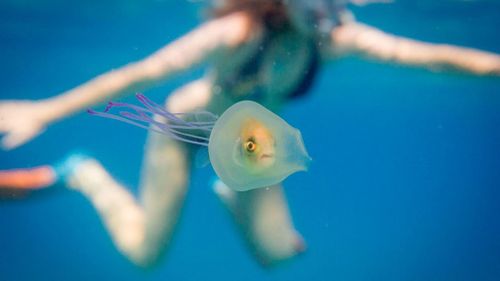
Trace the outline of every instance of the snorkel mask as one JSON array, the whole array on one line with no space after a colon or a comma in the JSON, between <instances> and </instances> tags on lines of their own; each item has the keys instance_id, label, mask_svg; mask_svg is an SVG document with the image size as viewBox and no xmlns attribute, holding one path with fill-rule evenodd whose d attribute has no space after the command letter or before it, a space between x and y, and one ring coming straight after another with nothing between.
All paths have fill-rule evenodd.
<instances>
[{"instance_id":1,"label":"snorkel mask","mask_svg":"<svg viewBox=\"0 0 500 281\"><path fill-rule=\"evenodd\" d=\"M324 34L329 34L333 28L341 23L346 11L346 7L348 0L283 0L288 11L292 23L302 32L309 35Z\"/></svg>"}]
</instances>

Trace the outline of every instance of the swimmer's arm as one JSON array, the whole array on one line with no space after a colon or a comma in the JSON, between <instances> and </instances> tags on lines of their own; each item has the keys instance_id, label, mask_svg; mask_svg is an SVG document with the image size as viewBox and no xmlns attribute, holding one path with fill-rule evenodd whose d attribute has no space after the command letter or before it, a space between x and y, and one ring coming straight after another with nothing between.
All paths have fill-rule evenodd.
<instances>
[{"instance_id":1,"label":"swimmer's arm","mask_svg":"<svg viewBox=\"0 0 500 281\"><path fill-rule=\"evenodd\" d=\"M391 62L399 64L422 67L434 70L449 70L478 75L489 75L500 76L500 56L496 54L472 49L443 44L432 44L393 35L389 34L370 26L354 22L351 22L341 26L332 31L333 56L350 54L359 55L369 58L385 62Z\"/></svg>"},{"instance_id":2,"label":"swimmer's arm","mask_svg":"<svg viewBox=\"0 0 500 281\"><path fill-rule=\"evenodd\" d=\"M44 117L47 124L91 106L122 94L131 93L145 89L175 74L191 68L206 61L216 54L220 49L233 47L243 42L248 27L246 15L241 14L234 14L208 22L142 60L137 62L131 63L121 68L103 74L77 87L52 98L40 101L47 110Z\"/></svg>"}]
</instances>

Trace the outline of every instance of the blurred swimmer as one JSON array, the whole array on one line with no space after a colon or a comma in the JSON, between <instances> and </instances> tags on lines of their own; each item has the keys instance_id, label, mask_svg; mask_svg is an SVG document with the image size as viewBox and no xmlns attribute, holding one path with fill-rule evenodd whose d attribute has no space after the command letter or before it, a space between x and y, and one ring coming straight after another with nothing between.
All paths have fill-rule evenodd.
<instances>
[{"instance_id":1,"label":"blurred swimmer","mask_svg":"<svg viewBox=\"0 0 500 281\"><path fill-rule=\"evenodd\" d=\"M21 145L38 135L50 124L91 106L118 96L143 90L180 72L188 70L203 63L210 63L211 69L206 76L175 91L167 98L166 109L171 112L192 112L203 110L219 115L236 102L247 99L257 101L275 112L286 102L307 93L321 64L350 54L386 62L437 70L451 70L478 75L500 76L500 55L456 46L426 43L389 34L375 28L356 22L346 8L346 1L336 0L219 0L213 2L213 18L146 58L101 75L77 87L52 98L39 101L6 101L0 104L0 131L5 134L2 143L4 148L11 149ZM44 169L44 176L34 174L35 186L50 185L44 177L52 175L52 182L59 180L85 195L96 208L119 249L137 264L146 265L156 261L170 240L186 194L193 156L193 146L152 132L148 138L142 176L140 200L136 200L127 189L115 181L97 160L85 157L72 156L63 164L51 169ZM293 226L281 184L244 192L237 192L218 181L213 188L239 225L252 250L262 264L271 264L294 256L305 249L305 244ZM28 178L31 172L27 170L17 174Z\"/></svg>"}]
</instances>

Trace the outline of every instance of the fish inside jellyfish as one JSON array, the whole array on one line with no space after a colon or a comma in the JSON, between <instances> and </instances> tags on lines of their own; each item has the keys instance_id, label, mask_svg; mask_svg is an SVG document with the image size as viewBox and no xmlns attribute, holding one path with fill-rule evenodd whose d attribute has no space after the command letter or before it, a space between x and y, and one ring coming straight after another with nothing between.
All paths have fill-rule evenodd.
<instances>
[{"instance_id":1,"label":"fish inside jellyfish","mask_svg":"<svg viewBox=\"0 0 500 281\"><path fill-rule=\"evenodd\" d=\"M291 126L281 118L257 103L250 101L241 101L231 106L219 117L210 112L204 111L199 111L188 113L171 113L141 94L136 94L137 98L144 107L125 103L110 102L103 113L89 109L88 113L97 116L114 119L163 134L171 138L184 142L208 147L209 159L218 177L229 187L237 191L244 191L273 185L279 183L293 173L306 170L311 160L306 150L299 130ZM112 108L125 108L129 111L119 111L116 115L109 112ZM153 114L162 117L163 121L158 118L153 118Z\"/></svg>"}]
</instances>

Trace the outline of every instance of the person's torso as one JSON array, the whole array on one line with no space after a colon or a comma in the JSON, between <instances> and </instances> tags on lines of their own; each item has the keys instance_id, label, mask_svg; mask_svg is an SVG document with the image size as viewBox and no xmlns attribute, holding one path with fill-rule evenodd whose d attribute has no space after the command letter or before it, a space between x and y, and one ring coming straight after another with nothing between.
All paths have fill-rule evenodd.
<instances>
[{"instance_id":1,"label":"person's torso","mask_svg":"<svg viewBox=\"0 0 500 281\"><path fill-rule=\"evenodd\" d=\"M300 33L288 30L280 33L267 31L258 32L246 43L234 49L223 53L216 61L212 72L214 85L214 98L220 102L231 104L241 100L254 100L273 110L277 108L286 100L305 94L312 82L320 63L320 59L317 43Z\"/></svg>"}]
</instances>

